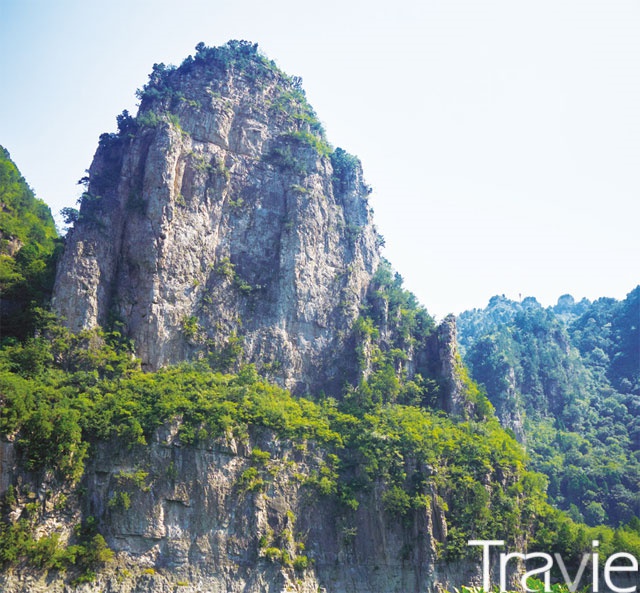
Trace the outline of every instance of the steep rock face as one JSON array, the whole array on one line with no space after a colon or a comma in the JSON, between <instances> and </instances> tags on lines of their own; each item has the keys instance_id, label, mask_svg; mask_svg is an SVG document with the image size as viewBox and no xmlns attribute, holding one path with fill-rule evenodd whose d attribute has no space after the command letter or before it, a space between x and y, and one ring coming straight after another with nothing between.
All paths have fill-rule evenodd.
<instances>
[{"instance_id":1,"label":"steep rock face","mask_svg":"<svg viewBox=\"0 0 640 593\"><path fill-rule=\"evenodd\" d=\"M13 443L10 442L0 441L0 495L3 495L11 484L13 476L15 461L15 451Z\"/></svg>"},{"instance_id":2,"label":"steep rock face","mask_svg":"<svg viewBox=\"0 0 640 593\"><path fill-rule=\"evenodd\" d=\"M456 318L452 315L448 315L437 328L437 329L429 338L423 356L431 375L437 378L441 385L437 406L448 413L460 417L465 417L472 413L473 407L467 396L461 375L461 362L457 344L457 327Z\"/></svg>"},{"instance_id":3,"label":"steep rock face","mask_svg":"<svg viewBox=\"0 0 640 593\"><path fill-rule=\"evenodd\" d=\"M228 363L241 345L244 359L269 369L272 377L298 393L307 389L341 387L352 365L340 355L380 258L359 162L339 149L331 154L315 117L298 85L257 54L253 45L202 50L175 71L157 67L143 94L138 118L119 117L120 134L104 135L92 164L78 222L69 237L56 280L53 305L72 330L79 330L121 319L145 366L152 369L214 350Z\"/></svg>"},{"instance_id":4,"label":"steep rock face","mask_svg":"<svg viewBox=\"0 0 640 593\"><path fill-rule=\"evenodd\" d=\"M260 591L342 591L350 593L384 593L425 592L479 581L479 562L463 561L448 564L437 560L436 546L447 535L443 511L436 505L416 511L404 522L383 510L382 487L374 489L356 512L346 511L334 497L325 497L301 483L299 476L318 469L324 459L313 447L305 453L265 432L253 435L250 443L272 453L269 463L258 471L266 480L265 488L256 491L246 479L248 468L257 466L251 459L251 444L233 439L205 448L181 447L170 426L160 431L154 444L138 450L114 449L105 443L92 458L83 479L85 512L100 521L106 540L117 555L93 583L82 585L82 592L112 591L116 593L175 591L218 591L256 593ZM19 571L0 573L0 588L7 593L68 592L68 574ZM38 491L42 505L49 509L47 522L41 526L41 533L56 532L64 539L69 537L78 518L77 513L57 510L50 492ZM295 562L302 557L314 559L305 565ZM128 504L122 504L122 493L127 493ZM281 559L284 551L290 560Z\"/></svg>"}]
</instances>

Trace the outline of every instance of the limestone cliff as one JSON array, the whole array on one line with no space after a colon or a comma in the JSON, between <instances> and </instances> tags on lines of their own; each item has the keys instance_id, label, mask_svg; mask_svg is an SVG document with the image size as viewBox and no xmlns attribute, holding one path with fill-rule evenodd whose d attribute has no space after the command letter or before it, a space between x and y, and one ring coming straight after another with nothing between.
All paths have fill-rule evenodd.
<instances>
[{"instance_id":1,"label":"limestone cliff","mask_svg":"<svg viewBox=\"0 0 640 593\"><path fill-rule=\"evenodd\" d=\"M82 514L95 517L116 557L97 575L96 580L74 589L90 593L101 591L158 593L167 591L198 592L220 591L256 593L262 591L381 593L423 592L479 581L478 563L466 561L448 563L437 560L437 548L446 536L447 528L442 508L434 502L403 520L383 510L383 483L371 491L356 512L345 508L335 498L322 496L303 484L305 478L326 460L321 450L303 450L265 430L253 433L249 442L230 438L202 448L183 447L171 426L158 431L156 442L146 447L128 450L105 443L96 451L86 469L81 493L67 491L69 498L51 481L41 484L36 493L29 493L31 475L19 474L14 512L18 514L35 499L42 510L39 534L58 533L63 541L71 537ZM71 574L23 569L0 573L0 588L6 593L69 592ZM248 469L257 466L266 484L257 490L245 478ZM258 465L250 453L257 445L272 458Z\"/></svg>"},{"instance_id":2,"label":"limestone cliff","mask_svg":"<svg viewBox=\"0 0 640 593\"><path fill-rule=\"evenodd\" d=\"M238 43L215 49L200 48L197 55L175 70L156 65L135 120L124 113L119 119L120 133L103 136L90 169L78 221L70 234L55 285L54 308L74 331L120 319L145 367L153 369L211 351L242 346L243 358L271 371L271 376L295 391L340 388L352 361L344 359L345 343L380 259L360 163L340 149L333 151L326 142L321 127L295 79L291 79L258 54L254 46Z\"/></svg>"}]
</instances>

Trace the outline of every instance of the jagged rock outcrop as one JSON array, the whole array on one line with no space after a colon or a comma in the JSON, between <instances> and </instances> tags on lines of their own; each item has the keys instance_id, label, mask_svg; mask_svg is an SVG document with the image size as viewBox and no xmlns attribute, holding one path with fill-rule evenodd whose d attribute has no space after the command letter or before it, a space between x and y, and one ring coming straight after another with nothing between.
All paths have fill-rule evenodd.
<instances>
[{"instance_id":1,"label":"jagged rock outcrop","mask_svg":"<svg viewBox=\"0 0 640 593\"><path fill-rule=\"evenodd\" d=\"M144 92L137 120L121 115L118 135L103 135L88 176L88 185L77 224L70 234L55 285L54 308L74 331L108 323L111 318L121 320L145 366L151 369L190 358L198 351L223 348L240 335L244 360L271 367L272 376L297 392L344 383L343 346L380 259L360 163L342 151L330 152L314 114L295 80L289 78L259 55L253 46L241 45L203 51L175 71L157 68Z\"/></svg>"},{"instance_id":2,"label":"jagged rock outcrop","mask_svg":"<svg viewBox=\"0 0 640 593\"><path fill-rule=\"evenodd\" d=\"M449 314L440 324L434 333L429 336L423 356L430 375L436 377L440 382L441 386L437 403L437 407L450 414L460 417L469 416L473 411L473 406L468 397L461 373L462 366L457 343L457 325L455 316Z\"/></svg>"}]
</instances>

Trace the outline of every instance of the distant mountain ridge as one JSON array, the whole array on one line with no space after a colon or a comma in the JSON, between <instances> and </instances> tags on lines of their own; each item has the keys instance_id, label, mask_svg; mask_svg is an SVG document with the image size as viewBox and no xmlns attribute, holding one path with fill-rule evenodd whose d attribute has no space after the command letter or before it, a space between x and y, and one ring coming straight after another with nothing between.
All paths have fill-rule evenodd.
<instances>
[{"instance_id":1,"label":"distant mountain ridge","mask_svg":"<svg viewBox=\"0 0 640 593\"><path fill-rule=\"evenodd\" d=\"M562 296L554 307L543 308L533 297L517 302L498 296L492 298L486 308L463 312L458 321L461 351L474 379L483 385L503 425L513 430L527 445L535 468L550 477L549 493L559 506L592 524L605 521L615 525L640 515L640 302L640 285L621 301L609 298L577 302L569 295Z\"/></svg>"}]
</instances>

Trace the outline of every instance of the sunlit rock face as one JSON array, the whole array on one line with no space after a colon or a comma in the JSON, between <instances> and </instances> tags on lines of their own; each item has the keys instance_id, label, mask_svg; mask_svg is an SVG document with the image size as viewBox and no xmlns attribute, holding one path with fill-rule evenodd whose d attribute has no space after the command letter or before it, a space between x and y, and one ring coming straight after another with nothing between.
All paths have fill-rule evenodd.
<instances>
[{"instance_id":1,"label":"sunlit rock face","mask_svg":"<svg viewBox=\"0 0 640 593\"><path fill-rule=\"evenodd\" d=\"M137 118L119 117L119 134L103 135L90 169L80 219L71 233L58 271L53 305L74 331L119 320L149 370L214 351L255 363L272 378L298 392L316 389L338 390L353 373L353 362L345 353L345 345L380 258L360 164L354 157L328 147L320 125L299 87L299 81L286 76L248 44L203 50L176 70L157 66L142 94Z\"/></svg>"}]
</instances>

